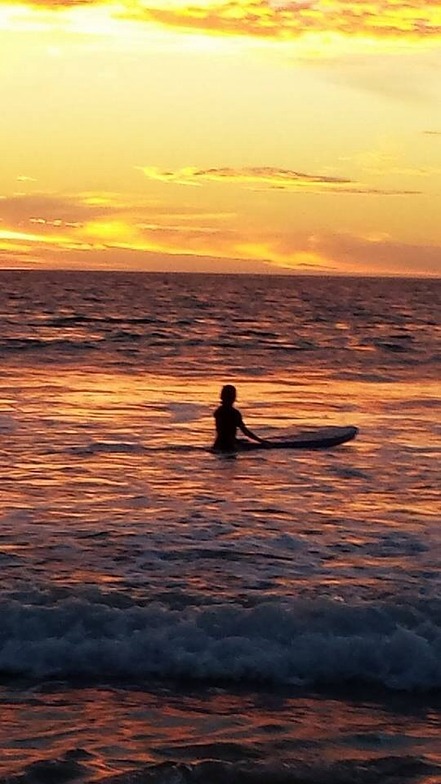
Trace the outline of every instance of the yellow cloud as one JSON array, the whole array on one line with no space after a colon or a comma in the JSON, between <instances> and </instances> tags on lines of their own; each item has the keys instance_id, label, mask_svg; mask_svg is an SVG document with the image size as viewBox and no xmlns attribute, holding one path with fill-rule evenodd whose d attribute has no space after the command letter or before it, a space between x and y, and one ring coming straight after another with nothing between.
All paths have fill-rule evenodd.
<instances>
[{"instance_id":1,"label":"yellow cloud","mask_svg":"<svg viewBox=\"0 0 441 784\"><path fill-rule=\"evenodd\" d=\"M427 44L441 40L441 3L434 0L319 0L293 0L284 2L267 0L122 0L113 3L102 0L0 0L0 16L2 6L7 10L25 8L41 12L53 11L59 14L73 11L90 12L92 21L93 11L99 8L107 11L109 19L132 20L151 24L187 33L228 37L238 37L274 41L282 43L316 36L363 37L370 40L387 39L401 47L403 40Z\"/></svg>"},{"instance_id":2,"label":"yellow cloud","mask_svg":"<svg viewBox=\"0 0 441 784\"><path fill-rule=\"evenodd\" d=\"M23 241L31 243L34 242L42 242L52 244L62 241L61 237L57 238L45 236L41 234L33 234L29 232L16 231L5 229L6 230L0 229L0 243L4 241Z\"/></svg>"},{"instance_id":3,"label":"yellow cloud","mask_svg":"<svg viewBox=\"0 0 441 784\"><path fill-rule=\"evenodd\" d=\"M139 19L189 31L197 30L219 35L248 36L260 38L272 38L281 41L296 39L306 35L328 33L346 36L386 37L390 38L405 37L415 40L426 41L431 38L441 39L441 4L437 2L422 2L418 0L338 0L313 0L302 2L271 3L266 0L219 0L208 3L195 0L177 4L169 1L152 2L131 3L131 14Z\"/></svg>"}]
</instances>

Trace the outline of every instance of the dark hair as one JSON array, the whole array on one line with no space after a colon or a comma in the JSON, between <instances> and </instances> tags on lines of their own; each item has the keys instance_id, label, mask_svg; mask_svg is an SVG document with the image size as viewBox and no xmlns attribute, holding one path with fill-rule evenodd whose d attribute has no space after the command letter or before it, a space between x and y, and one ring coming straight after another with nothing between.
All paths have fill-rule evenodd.
<instances>
[{"instance_id":1,"label":"dark hair","mask_svg":"<svg viewBox=\"0 0 441 784\"><path fill-rule=\"evenodd\" d=\"M236 398L236 387L230 384L228 384L223 386L221 391L220 398L223 403L233 403Z\"/></svg>"}]
</instances>

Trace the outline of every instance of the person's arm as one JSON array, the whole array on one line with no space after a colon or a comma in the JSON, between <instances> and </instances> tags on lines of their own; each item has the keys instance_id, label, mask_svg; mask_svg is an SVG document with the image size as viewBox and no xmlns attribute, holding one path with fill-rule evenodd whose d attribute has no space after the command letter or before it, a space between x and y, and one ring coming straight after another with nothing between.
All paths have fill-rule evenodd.
<instances>
[{"instance_id":1,"label":"person's arm","mask_svg":"<svg viewBox=\"0 0 441 784\"><path fill-rule=\"evenodd\" d=\"M241 431L249 438L260 443L265 443L265 439L260 438L260 437L255 434L246 427L242 419L241 418L239 425L238 425Z\"/></svg>"}]
</instances>

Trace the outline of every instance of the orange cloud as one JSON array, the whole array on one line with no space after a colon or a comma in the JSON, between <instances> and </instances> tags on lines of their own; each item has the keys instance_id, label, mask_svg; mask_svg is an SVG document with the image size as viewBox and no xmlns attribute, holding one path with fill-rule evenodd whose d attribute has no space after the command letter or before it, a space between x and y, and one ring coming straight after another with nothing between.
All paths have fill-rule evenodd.
<instances>
[{"instance_id":1,"label":"orange cloud","mask_svg":"<svg viewBox=\"0 0 441 784\"><path fill-rule=\"evenodd\" d=\"M265 166L267 167L249 167L237 169L230 167L202 169L187 167L174 171L162 171L154 167L140 167L142 172L150 179L182 185L199 185L205 182L232 183L255 189L295 191L322 193L329 192L355 194L392 195L418 195L420 191L406 190L392 190L372 188L342 177L304 173L286 169Z\"/></svg>"},{"instance_id":2,"label":"orange cloud","mask_svg":"<svg viewBox=\"0 0 441 784\"><path fill-rule=\"evenodd\" d=\"M93 193L65 196L38 193L0 198L0 260L6 261L18 252L23 259L27 251L43 263L50 253L60 250L67 252L80 250L95 254L100 251L118 248L142 252L157 252L166 254L193 253L200 256L218 254L226 259L231 258L234 243L233 232L227 224L235 217L233 213L196 212L186 205L170 209L170 205L148 200L137 196L123 198L117 194ZM63 263L69 260L66 254Z\"/></svg>"},{"instance_id":3,"label":"orange cloud","mask_svg":"<svg viewBox=\"0 0 441 784\"><path fill-rule=\"evenodd\" d=\"M101 0L0 0L0 5L13 6L25 6L37 9L61 11L74 7L81 8L107 5L114 16L141 21L187 32L226 36L240 36L284 42L315 34L334 34L347 37L358 36L427 42L441 38L441 3L435 0L316 0L202 0L122 0L112 3Z\"/></svg>"},{"instance_id":4,"label":"orange cloud","mask_svg":"<svg viewBox=\"0 0 441 784\"><path fill-rule=\"evenodd\" d=\"M132 223L143 227L156 225L153 219L169 224L172 219L183 231L188 223L195 222L203 231L217 223L227 221L235 217L234 213L202 211L195 212L191 205L182 204L174 210L170 204L136 195L127 194L86 192L72 195L61 195L46 193L22 194L4 197L0 197L0 224L12 226L20 230L32 225L48 231L51 226L65 226L77 228L91 223L125 219Z\"/></svg>"},{"instance_id":5,"label":"orange cloud","mask_svg":"<svg viewBox=\"0 0 441 784\"><path fill-rule=\"evenodd\" d=\"M383 234L364 236L339 233L309 234L290 229L284 232L257 222L243 225L234 214L192 213L190 209L142 199L138 196L123 200L116 194L83 194L67 197L39 194L30 196L17 196L0 200L0 266L65 266L155 269L215 270L246 271L248 264L250 271L301 271L329 273L392 274L418 274L439 275L440 248L434 245L409 245Z\"/></svg>"},{"instance_id":6,"label":"orange cloud","mask_svg":"<svg viewBox=\"0 0 441 784\"><path fill-rule=\"evenodd\" d=\"M441 247L434 244L407 244L386 236L372 237L354 235L347 233L338 233L314 238L313 247L317 254L333 260L334 268L341 272L354 272L362 274L382 274L418 276L422 273L430 276L439 277Z\"/></svg>"},{"instance_id":7,"label":"orange cloud","mask_svg":"<svg viewBox=\"0 0 441 784\"><path fill-rule=\"evenodd\" d=\"M79 7L86 7L107 4L107 0L0 0L0 5L13 6L25 6L44 9L45 10L67 9L74 6Z\"/></svg>"},{"instance_id":8,"label":"orange cloud","mask_svg":"<svg viewBox=\"0 0 441 784\"><path fill-rule=\"evenodd\" d=\"M131 15L143 20L190 31L202 31L214 34L272 38L282 41L293 39L312 33L333 33L345 36L361 35L374 38L378 37L424 39L441 38L441 4L432 0L423 3L419 0L351 0L311 0L307 2L270 2L266 0L218 0L214 2L190 2L177 6L165 0L161 2L148 2L131 4Z\"/></svg>"}]
</instances>

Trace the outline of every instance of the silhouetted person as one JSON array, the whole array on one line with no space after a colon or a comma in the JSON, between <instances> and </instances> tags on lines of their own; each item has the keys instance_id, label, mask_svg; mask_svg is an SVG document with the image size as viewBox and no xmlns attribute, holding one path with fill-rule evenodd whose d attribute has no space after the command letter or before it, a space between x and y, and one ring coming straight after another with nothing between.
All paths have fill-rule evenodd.
<instances>
[{"instance_id":1,"label":"silhouetted person","mask_svg":"<svg viewBox=\"0 0 441 784\"><path fill-rule=\"evenodd\" d=\"M241 448L241 443L236 439L237 429L239 428L244 435L253 440L263 444L265 441L254 434L245 426L240 411L234 407L236 396L236 389L233 385L227 384L222 389L220 394L221 404L214 413L217 436L213 445L213 451L226 452L236 451Z\"/></svg>"}]
</instances>

